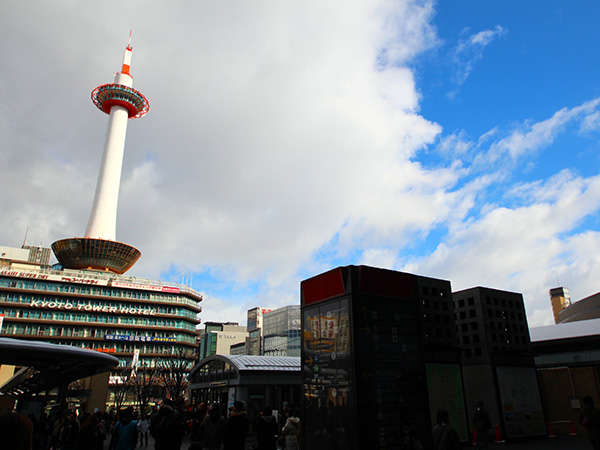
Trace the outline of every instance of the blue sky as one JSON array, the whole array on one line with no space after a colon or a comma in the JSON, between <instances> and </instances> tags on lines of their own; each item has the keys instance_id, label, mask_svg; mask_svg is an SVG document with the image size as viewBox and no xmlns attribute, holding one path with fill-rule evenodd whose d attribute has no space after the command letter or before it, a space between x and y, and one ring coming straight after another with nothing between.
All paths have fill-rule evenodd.
<instances>
[{"instance_id":1,"label":"blue sky","mask_svg":"<svg viewBox=\"0 0 600 450\"><path fill-rule=\"evenodd\" d=\"M514 0L448 2L367 0L319 2L215 2L182 0L165 5L158 2L105 2L95 5L34 2L6 5L0 18L0 141L1 153L0 176L10 188L0 192L1 245L20 246L28 226L30 243L49 245L60 238L82 235L89 216L107 121L91 104L88 94L96 85L112 81L132 27L134 85L150 99L150 114L129 124L122 178L117 231L118 239L140 248L143 255L131 275L188 282L205 295L203 321L244 320L246 310L255 306L276 307L299 302L299 281L339 265L365 264L450 280L455 291L480 285L524 293L530 326L552 323L548 290L559 284L569 288L575 301L600 291L600 222L600 42L597 24L599 2L519 1Z\"/></svg>"}]
</instances>

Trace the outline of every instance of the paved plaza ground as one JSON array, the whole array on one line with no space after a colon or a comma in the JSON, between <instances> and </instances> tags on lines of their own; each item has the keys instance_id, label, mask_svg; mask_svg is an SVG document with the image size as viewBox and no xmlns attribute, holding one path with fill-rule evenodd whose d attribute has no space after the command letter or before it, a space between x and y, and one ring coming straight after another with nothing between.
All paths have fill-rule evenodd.
<instances>
[{"instance_id":1,"label":"paved plaza ground","mask_svg":"<svg viewBox=\"0 0 600 450\"><path fill-rule=\"evenodd\" d=\"M577 436L559 436L555 438L537 438L514 442L502 443L491 443L487 450L592 450L592 446L586 436L579 435ZM254 436L250 435L247 440L246 446L246 450L250 450L255 442ZM188 450L190 445L189 437L185 437L181 450ZM150 438L148 447L145 447L146 450L155 450L154 445L154 440ZM468 450L475 447L465 446L464 449ZM108 444L108 440L104 443Z\"/></svg>"}]
</instances>

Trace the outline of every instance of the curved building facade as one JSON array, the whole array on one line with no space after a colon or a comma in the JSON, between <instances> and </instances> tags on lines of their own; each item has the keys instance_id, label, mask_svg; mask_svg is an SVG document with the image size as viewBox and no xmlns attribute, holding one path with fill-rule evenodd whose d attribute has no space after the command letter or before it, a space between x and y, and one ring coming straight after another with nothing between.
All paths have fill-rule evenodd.
<instances>
[{"instance_id":1,"label":"curved building facade","mask_svg":"<svg viewBox=\"0 0 600 450\"><path fill-rule=\"evenodd\" d=\"M177 354L182 350L196 351L201 298L199 293L187 286L119 275L108 272L77 270L57 270L50 266L0 258L0 314L5 315L0 336L22 339L33 339L93 350L113 355L118 358L120 368L131 367L134 355L139 354L138 364L153 365L153 361L166 355Z\"/></svg>"},{"instance_id":2,"label":"curved building facade","mask_svg":"<svg viewBox=\"0 0 600 450\"><path fill-rule=\"evenodd\" d=\"M562 323L580 321L600 318L600 293L595 294L573 303L569 306L558 313L558 319L557 323Z\"/></svg>"}]
</instances>

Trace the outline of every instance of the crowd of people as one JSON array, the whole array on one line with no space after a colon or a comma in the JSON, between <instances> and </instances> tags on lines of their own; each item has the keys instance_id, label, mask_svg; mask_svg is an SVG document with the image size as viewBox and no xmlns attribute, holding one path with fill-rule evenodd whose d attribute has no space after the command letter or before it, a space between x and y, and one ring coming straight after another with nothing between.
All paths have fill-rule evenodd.
<instances>
[{"instance_id":1,"label":"crowd of people","mask_svg":"<svg viewBox=\"0 0 600 450\"><path fill-rule=\"evenodd\" d=\"M244 402L236 401L228 411L219 403L208 404L202 403L197 407L186 406L183 397L173 401L167 399L149 414L135 412L131 406L114 413L84 413L78 416L74 411L66 411L49 417L43 414L38 421L33 414L27 416L13 412L0 415L0 433L3 445L12 450L104 450L131 450L148 447L149 435L154 441L154 449L159 450L209 450L213 449L244 450L251 425ZM252 425L256 433L256 450L275 450L279 448L287 450L299 450L300 421L297 408L289 408L284 423L278 424L271 408L266 407L257 417ZM181 449L186 434L191 442L189 449Z\"/></svg>"}]
</instances>

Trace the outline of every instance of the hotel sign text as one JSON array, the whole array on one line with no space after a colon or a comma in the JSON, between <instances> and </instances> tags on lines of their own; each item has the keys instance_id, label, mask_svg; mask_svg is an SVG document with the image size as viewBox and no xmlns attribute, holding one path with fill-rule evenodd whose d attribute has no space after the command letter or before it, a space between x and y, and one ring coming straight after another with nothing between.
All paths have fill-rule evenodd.
<instances>
[{"instance_id":1,"label":"hotel sign text","mask_svg":"<svg viewBox=\"0 0 600 450\"><path fill-rule=\"evenodd\" d=\"M32 300L29 305L32 307L54 309L59 309L71 311L79 311L94 312L118 314L154 315L157 314L155 310L150 308L136 307L98 305L89 303L87 304L77 304L66 302L36 300Z\"/></svg>"}]
</instances>

